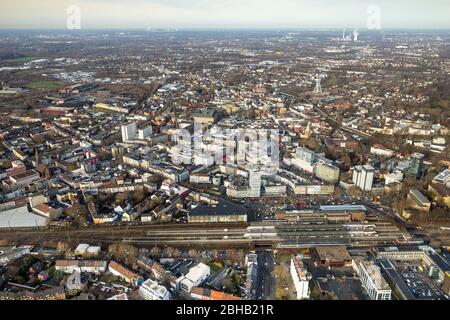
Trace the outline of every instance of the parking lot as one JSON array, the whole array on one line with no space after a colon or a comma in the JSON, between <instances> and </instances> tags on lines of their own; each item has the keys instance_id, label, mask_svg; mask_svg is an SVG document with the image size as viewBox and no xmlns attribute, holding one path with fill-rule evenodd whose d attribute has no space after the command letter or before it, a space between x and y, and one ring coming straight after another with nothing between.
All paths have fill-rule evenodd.
<instances>
[{"instance_id":1,"label":"parking lot","mask_svg":"<svg viewBox=\"0 0 450 320\"><path fill-rule=\"evenodd\" d=\"M407 286L417 299L422 300L440 300L445 299L443 292L440 289L438 283L424 274L413 270L409 271L405 268L404 271L400 272L401 277L403 278Z\"/></svg>"}]
</instances>

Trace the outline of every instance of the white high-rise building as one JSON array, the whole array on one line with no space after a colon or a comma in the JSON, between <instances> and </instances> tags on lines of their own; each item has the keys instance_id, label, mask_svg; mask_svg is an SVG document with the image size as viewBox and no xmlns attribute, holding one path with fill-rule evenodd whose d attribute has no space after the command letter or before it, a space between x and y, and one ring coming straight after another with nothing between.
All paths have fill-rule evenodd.
<instances>
[{"instance_id":1,"label":"white high-rise building","mask_svg":"<svg viewBox=\"0 0 450 320\"><path fill-rule=\"evenodd\" d=\"M261 173L260 171L252 170L249 173L249 186L251 190L251 196L254 197L260 197L261 189L261 182L262 184L261 177Z\"/></svg>"},{"instance_id":2,"label":"white high-rise building","mask_svg":"<svg viewBox=\"0 0 450 320\"><path fill-rule=\"evenodd\" d=\"M394 172L386 175L385 178L385 184L388 185L391 183L398 182L402 182L402 181L404 177L403 173L399 170L398 170Z\"/></svg>"},{"instance_id":3,"label":"white high-rise building","mask_svg":"<svg viewBox=\"0 0 450 320\"><path fill-rule=\"evenodd\" d=\"M372 166L368 165L363 165L365 166L355 166L353 172L353 176L352 180L355 185L359 188L364 191L371 191L372 189L374 177L374 169Z\"/></svg>"},{"instance_id":4,"label":"white high-rise building","mask_svg":"<svg viewBox=\"0 0 450 320\"><path fill-rule=\"evenodd\" d=\"M363 165L363 177L361 183L361 189L365 191L371 191L373 186L374 174L374 169L373 167L369 165L365 165L364 167Z\"/></svg>"},{"instance_id":5,"label":"white high-rise building","mask_svg":"<svg viewBox=\"0 0 450 320\"><path fill-rule=\"evenodd\" d=\"M353 33L354 38L354 42L358 42L358 39L359 33L358 29L355 29Z\"/></svg>"},{"instance_id":6,"label":"white high-rise building","mask_svg":"<svg viewBox=\"0 0 450 320\"><path fill-rule=\"evenodd\" d=\"M129 124L121 126L122 140L123 142L127 142L132 141L136 138L137 130L137 124L134 122Z\"/></svg>"},{"instance_id":7,"label":"white high-rise building","mask_svg":"<svg viewBox=\"0 0 450 320\"><path fill-rule=\"evenodd\" d=\"M308 173L313 174L314 172L314 164L316 157L315 153L312 151L306 148L298 148L295 153L293 158L291 161L292 165L293 165Z\"/></svg>"},{"instance_id":8,"label":"white high-rise building","mask_svg":"<svg viewBox=\"0 0 450 320\"><path fill-rule=\"evenodd\" d=\"M358 275L364 288L371 299L372 300L391 300L392 291L387 283L381 274L379 267L372 262L358 259L354 259L352 264L354 269Z\"/></svg>"},{"instance_id":9,"label":"white high-rise building","mask_svg":"<svg viewBox=\"0 0 450 320\"><path fill-rule=\"evenodd\" d=\"M143 140L152 135L152 126L148 126L144 128L138 130L138 139Z\"/></svg>"},{"instance_id":10,"label":"white high-rise building","mask_svg":"<svg viewBox=\"0 0 450 320\"><path fill-rule=\"evenodd\" d=\"M197 165L201 165L207 167L214 165L214 157L208 154L206 154L198 153L194 152L194 164Z\"/></svg>"},{"instance_id":11,"label":"white high-rise building","mask_svg":"<svg viewBox=\"0 0 450 320\"><path fill-rule=\"evenodd\" d=\"M170 300L170 294L166 287L160 285L155 281L148 279L143 283L139 289L139 293L142 298L146 300Z\"/></svg>"},{"instance_id":12,"label":"white high-rise building","mask_svg":"<svg viewBox=\"0 0 450 320\"><path fill-rule=\"evenodd\" d=\"M304 266L300 256L292 256L291 260L290 273L293 280L297 295L297 299L299 300L310 299L310 294L308 274L306 269Z\"/></svg>"}]
</instances>

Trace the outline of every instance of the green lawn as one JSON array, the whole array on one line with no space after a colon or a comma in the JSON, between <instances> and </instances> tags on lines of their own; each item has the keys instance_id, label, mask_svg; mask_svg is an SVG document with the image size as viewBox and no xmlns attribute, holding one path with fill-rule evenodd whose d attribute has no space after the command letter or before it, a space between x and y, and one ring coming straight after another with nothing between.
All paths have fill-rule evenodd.
<instances>
[{"instance_id":1,"label":"green lawn","mask_svg":"<svg viewBox=\"0 0 450 320\"><path fill-rule=\"evenodd\" d=\"M37 59L36 57L26 56L27 57L22 57L14 59L6 60L8 61L22 63L26 63L31 61Z\"/></svg>"},{"instance_id":2,"label":"green lawn","mask_svg":"<svg viewBox=\"0 0 450 320\"><path fill-rule=\"evenodd\" d=\"M217 272L221 270L222 268L222 267L218 265L213 262L211 262L207 264L209 267L210 265L210 267L213 272Z\"/></svg>"},{"instance_id":3,"label":"green lawn","mask_svg":"<svg viewBox=\"0 0 450 320\"><path fill-rule=\"evenodd\" d=\"M108 284L110 284L118 281L119 279L118 277L108 272L109 273L105 273L100 277L100 281L102 281Z\"/></svg>"},{"instance_id":4,"label":"green lawn","mask_svg":"<svg viewBox=\"0 0 450 320\"><path fill-rule=\"evenodd\" d=\"M53 81L36 81L28 84L27 87L31 89L50 89L60 87L64 85L64 83L63 82Z\"/></svg>"}]
</instances>

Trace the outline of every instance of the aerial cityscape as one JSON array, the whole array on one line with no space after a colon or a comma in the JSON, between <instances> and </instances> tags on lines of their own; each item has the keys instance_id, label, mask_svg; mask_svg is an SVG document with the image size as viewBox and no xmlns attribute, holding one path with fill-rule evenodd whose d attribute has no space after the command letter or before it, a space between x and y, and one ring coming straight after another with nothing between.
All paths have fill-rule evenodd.
<instances>
[{"instance_id":1,"label":"aerial cityscape","mask_svg":"<svg viewBox=\"0 0 450 320\"><path fill-rule=\"evenodd\" d=\"M375 7L370 6L368 24L318 28L206 28L181 28L148 24L139 28L84 28L80 7L69 7L60 27L0 24L0 300L216 300L220 301L313 300L449 300L450 288L450 25L434 28L382 28Z\"/></svg>"}]
</instances>

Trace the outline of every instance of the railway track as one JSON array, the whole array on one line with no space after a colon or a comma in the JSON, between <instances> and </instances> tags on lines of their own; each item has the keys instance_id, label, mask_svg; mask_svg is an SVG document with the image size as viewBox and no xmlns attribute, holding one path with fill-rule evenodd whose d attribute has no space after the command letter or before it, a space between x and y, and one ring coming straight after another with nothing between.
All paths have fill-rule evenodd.
<instances>
[{"instance_id":1,"label":"railway track","mask_svg":"<svg viewBox=\"0 0 450 320\"><path fill-rule=\"evenodd\" d=\"M125 227L122 226L105 228L67 229L47 230L49 229L33 230L7 231L0 231L0 239L19 242L20 243L41 243L44 241L57 241L98 243L102 243L106 244L123 241L134 242L150 242L154 244L182 242L183 243L199 241L244 242L248 243L250 240L243 238L247 228L247 224L217 224L213 225L205 224L200 224L188 225L159 225L145 226L145 225Z\"/></svg>"},{"instance_id":2,"label":"railway track","mask_svg":"<svg viewBox=\"0 0 450 320\"><path fill-rule=\"evenodd\" d=\"M0 238L5 235L18 233L27 234L63 233L67 233L67 232L79 234L104 233L119 232L143 232L160 230L166 232L170 230L186 230L191 229L200 231L204 230L227 229L240 228L244 229L248 227L248 224L240 223L242 224L234 223L225 223L223 224L171 224L145 225L136 225L134 226L126 225L89 227L85 228L48 228L18 229L10 230L6 229L0 230Z\"/></svg>"}]
</instances>

